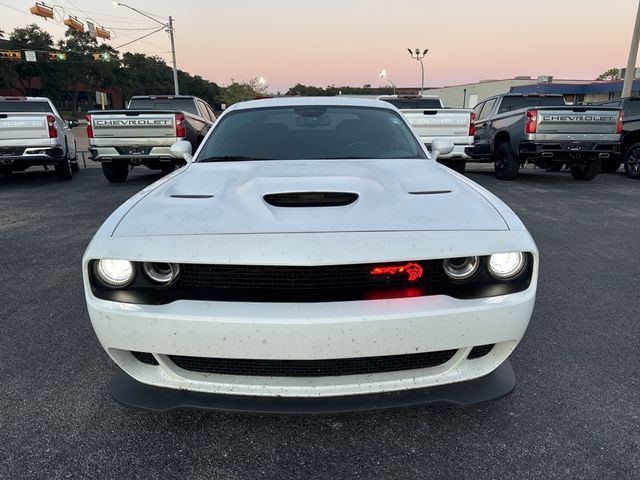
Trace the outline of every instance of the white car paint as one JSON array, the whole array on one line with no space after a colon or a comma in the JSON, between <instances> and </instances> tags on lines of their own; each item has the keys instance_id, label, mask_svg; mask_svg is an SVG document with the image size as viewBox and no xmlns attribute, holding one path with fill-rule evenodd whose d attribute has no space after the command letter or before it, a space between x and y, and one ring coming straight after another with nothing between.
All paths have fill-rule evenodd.
<instances>
[{"instance_id":1,"label":"white car paint","mask_svg":"<svg viewBox=\"0 0 640 480\"><path fill-rule=\"evenodd\" d=\"M320 160L214 163L196 163L192 163L144 189L122 205L104 223L86 250L82 264L88 312L100 343L115 362L133 378L147 385L202 392L255 396L322 397L397 391L466 381L485 376L503 363L524 335L534 306L538 273L538 250L521 221L504 203L476 184L431 160ZM276 303L180 300L164 305L146 305L104 300L94 296L89 278L90 261L105 258L177 263L311 266L403 261L488 255L513 251L529 252L533 259L531 286L514 294L463 300L444 295L389 299L312 303ZM169 360L168 355L247 359L312 360L409 354L457 348L455 356L443 365L426 369L359 375L304 378L216 375L183 370ZM321 190L358 192L359 201L347 207L279 209L262 201L264 193ZM219 120L237 109L289 105L349 105L396 109L385 102L356 99L306 99L259 100L232 106ZM496 343L491 353L474 361L466 358L472 347ZM160 365L151 366L134 359L130 351L152 352ZM431 195L409 195L410 191L446 191ZM175 198L171 195L202 196L198 198Z\"/></svg>"}]
</instances>

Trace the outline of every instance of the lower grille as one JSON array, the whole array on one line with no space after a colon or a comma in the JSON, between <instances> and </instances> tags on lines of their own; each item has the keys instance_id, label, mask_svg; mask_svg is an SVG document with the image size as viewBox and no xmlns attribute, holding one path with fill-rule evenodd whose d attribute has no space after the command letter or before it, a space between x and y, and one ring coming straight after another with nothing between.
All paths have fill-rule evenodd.
<instances>
[{"instance_id":1,"label":"lower grille","mask_svg":"<svg viewBox=\"0 0 640 480\"><path fill-rule=\"evenodd\" d=\"M182 369L194 372L205 373L244 376L292 377L315 377L338 376L370 374L428 368L441 365L452 359L457 350L447 350L443 351L401 355L370 357L318 360L258 360L194 357L169 355L169 359Z\"/></svg>"},{"instance_id":2,"label":"lower grille","mask_svg":"<svg viewBox=\"0 0 640 480\"><path fill-rule=\"evenodd\" d=\"M485 356L494 348L495 344L489 344L487 345L477 346L472 349L467 358L470 359L475 359L480 358Z\"/></svg>"},{"instance_id":3,"label":"lower grille","mask_svg":"<svg viewBox=\"0 0 640 480\"><path fill-rule=\"evenodd\" d=\"M143 363L156 366L159 365L157 361L154 356L150 353L144 352L139 352L133 351L132 354L137 360Z\"/></svg>"}]
</instances>

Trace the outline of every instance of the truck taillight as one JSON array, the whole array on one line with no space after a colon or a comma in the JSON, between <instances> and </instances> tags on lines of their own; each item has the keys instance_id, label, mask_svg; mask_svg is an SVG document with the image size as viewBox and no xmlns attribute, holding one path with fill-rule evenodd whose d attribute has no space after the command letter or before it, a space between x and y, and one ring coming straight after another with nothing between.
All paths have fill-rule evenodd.
<instances>
[{"instance_id":1,"label":"truck taillight","mask_svg":"<svg viewBox=\"0 0 640 480\"><path fill-rule=\"evenodd\" d=\"M532 134L536 133L537 129L537 110L528 110L526 113L527 120L525 126L525 133Z\"/></svg>"},{"instance_id":2,"label":"truck taillight","mask_svg":"<svg viewBox=\"0 0 640 480\"><path fill-rule=\"evenodd\" d=\"M616 134L622 134L623 126L623 118L624 114L622 110L621 112L620 110L618 118Z\"/></svg>"},{"instance_id":3,"label":"truck taillight","mask_svg":"<svg viewBox=\"0 0 640 480\"><path fill-rule=\"evenodd\" d=\"M85 118L87 122L87 137L90 138L94 138L94 134L92 125L91 116L92 115L86 115Z\"/></svg>"},{"instance_id":4,"label":"truck taillight","mask_svg":"<svg viewBox=\"0 0 640 480\"><path fill-rule=\"evenodd\" d=\"M49 138L58 138L58 132L56 127L55 126L55 117L51 115L47 115L47 121L49 136Z\"/></svg>"},{"instance_id":5,"label":"truck taillight","mask_svg":"<svg viewBox=\"0 0 640 480\"><path fill-rule=\"evenodd\" d=\"M470 119L468 135L470 137L475 135L475 124L476 116L474 112L471 112L470 115Z\"/></svg>"},{"instance_id":6,"label":"truck taillight","mask_svg":"<svg viewBox=\"0 0 640 480\"><path fill-rule=\"evenodd\" d=\"M185 118L184 114L180 113L176 113L175 115L175 119L176 137L182 138L186 137L186 129L184 125Z\"/></svg>"}]
</instances>

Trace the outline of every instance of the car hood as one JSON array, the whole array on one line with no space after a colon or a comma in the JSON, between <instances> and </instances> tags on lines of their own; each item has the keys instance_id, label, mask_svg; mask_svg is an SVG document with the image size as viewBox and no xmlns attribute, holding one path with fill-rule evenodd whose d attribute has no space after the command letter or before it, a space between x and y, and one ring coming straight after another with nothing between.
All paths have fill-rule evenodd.
<instances>
[{"instance_id":1,"label":"car hood","mask_svg":"<svg viewBox=\"0 0 640 480\"><path fill-rule=\"evenodd\" d=\"M430 160L345 160L222 162L192 164L152 190L127 211L112 234L118 237L141 236L329 232L508 230L508 225L492 204L473 187ZM336 203L331 195L305 197L305 192L334 192L350 194L351 203L340 206L327 206ZM275 202L268 195L293 193L303 195L278 197ZM312 201L300 206L299 199Z\"/></svg>"}]
</instances>

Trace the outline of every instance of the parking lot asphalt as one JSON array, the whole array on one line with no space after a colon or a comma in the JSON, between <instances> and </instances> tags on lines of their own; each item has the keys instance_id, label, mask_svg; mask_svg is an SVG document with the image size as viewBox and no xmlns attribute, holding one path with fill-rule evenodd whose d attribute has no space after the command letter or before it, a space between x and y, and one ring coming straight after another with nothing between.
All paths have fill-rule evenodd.
<instances>
[{"instance_id":1,"label":"parking lot asphalt","mask_svg":"<svg viewBox=\"0 0 640 480\"><path fill-rule=\"evenodd\" d=\"M126 184L108 184L96 167L77 173L71 182L56 182L52 172L28 172L0 178L0 386L0 478L145 478L276 479L303 478L423 479L428 478L640 478L640 299L639 295L640 183L619 174L598 176L593 182L574 182L569 174L526 170L515 182L500 182L482 168L467 175L499 196L519 214L536 240L541 253L539 293L532 321L522 343L511 357L518 381L514 393L500 400L468 408L432 406L368 414L308 417L252 416L186 410L160 414L129 409L112 401L108 390L116 368L98 344L85 308L80 269L81 255L97 228L121 202L160 176L137 167Z\"/></svg>"}]
</instances>

